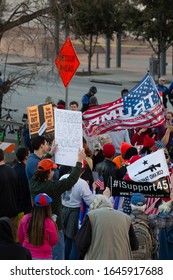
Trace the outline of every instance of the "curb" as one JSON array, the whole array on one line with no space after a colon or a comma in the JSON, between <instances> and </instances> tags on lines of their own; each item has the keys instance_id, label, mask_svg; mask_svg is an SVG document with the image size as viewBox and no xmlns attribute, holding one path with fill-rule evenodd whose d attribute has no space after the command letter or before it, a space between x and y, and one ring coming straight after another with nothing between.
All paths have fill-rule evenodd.
<instances>
[{"instance_id":1,"label":"curb","mask_svg":"<svg viewBox=\"0 0 173 280\"><path fill-rule=\"evenodd\" d=\"M91 78L90 82L99 83L107 84L116 85L122 86L122 82L111 81L107 80L92 79Z\"/></svg>"},{"instance_id":2,"label":"curb","mask_svg":"<svg viewBox=\"0 0 173 280\"><path fill-rule=\"evenodd\" d=\"M90 79L90 82L97 83L107 84L114 85L122 86L124 84L137 84L141 81L123 81L119 82L108 80L104 80L94 79Z\"/></svg>"}]
</instances>

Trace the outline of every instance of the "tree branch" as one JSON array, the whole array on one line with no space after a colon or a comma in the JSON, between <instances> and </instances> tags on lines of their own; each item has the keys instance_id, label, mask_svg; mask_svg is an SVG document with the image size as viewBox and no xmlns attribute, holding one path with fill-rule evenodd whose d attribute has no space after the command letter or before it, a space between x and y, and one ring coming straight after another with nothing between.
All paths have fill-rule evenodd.
<instances>
[{"instance_id":1,"label":"tree branch","mask_svg":"<svg viewBox=\"0 0 173 280\"><path fill-rule=\"evenodd\" d=\"M0 38L2 38L3 34L7 31L15 27L19 26L32 20L43 15L48 14L53 11L53 8L51 7L47 7L43 9L42 9L31 14L24 15L19 18L19 19L10 22L9 21L7 25L6 22L0 24Z\"/></svg>"}]
</instances>

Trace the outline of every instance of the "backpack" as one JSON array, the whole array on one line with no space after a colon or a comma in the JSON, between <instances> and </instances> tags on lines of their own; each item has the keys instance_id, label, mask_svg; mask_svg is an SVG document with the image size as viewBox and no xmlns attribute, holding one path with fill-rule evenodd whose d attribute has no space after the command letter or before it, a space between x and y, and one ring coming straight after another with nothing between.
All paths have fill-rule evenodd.
<instances>
[{"instance_id":1,"label":"backpack","mask_svg":"<svg viewBox=\"0 0 173 280\"><path fill-rule=\"evenodd\" d=\"M132 251L134 261L135 260L149 260L153 259L153 244L152 237L149 231L149 227L146 223L139 219L135 219L132 223L133 227L134 230L139 243L139 247L138 250Z\"/></svg>"}]
</instances>

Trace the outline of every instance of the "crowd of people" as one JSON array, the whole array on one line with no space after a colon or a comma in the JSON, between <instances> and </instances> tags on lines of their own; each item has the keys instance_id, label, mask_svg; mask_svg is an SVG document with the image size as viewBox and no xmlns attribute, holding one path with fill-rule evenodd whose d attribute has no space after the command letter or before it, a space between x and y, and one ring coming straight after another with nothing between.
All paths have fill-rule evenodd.
<instances>
[{"instance_id":1,"label":"crowd of people","mask_svg":"<svg viewBox=\"0 0 173 280\"><path fill-rule=\"evenodd\" d=\"M54 164L54 157L57 147L53 139L46 136L36 136L28 141L28 133L23 146L16 151L16 163L12 168L6 164L4 151L0 149L0 204L0 259L64 260L123 260L144 259L148 260L157 259L173 259L173 135L173 112L167 109L167 93L170 101L172 96L163 85L164 79L159 78L158 90L162 93L163 103L165 110L165 123L155 128L145 128L115 131L109 131L105 134L89 138L83 132L83 150L79 150L75 167ZM164 151L165 161L169 169L170 198L163 198L147 197L143 194L134 192L129 196L112 196L109 182L110 176L119 180L131 181L126 167L139 159L155 152L161 149ZM97 88L93 85L82 98L82 105L80 110L78 102L72 101L69 105L69 110L84 112L90 108L99 104L96 96ZM66 103L61 99L56 104L49 95L44 102L52 103L55 108L66 110ZM121 96L127 93L128 88L121 91Z\"/></svg>"}]
</instances>

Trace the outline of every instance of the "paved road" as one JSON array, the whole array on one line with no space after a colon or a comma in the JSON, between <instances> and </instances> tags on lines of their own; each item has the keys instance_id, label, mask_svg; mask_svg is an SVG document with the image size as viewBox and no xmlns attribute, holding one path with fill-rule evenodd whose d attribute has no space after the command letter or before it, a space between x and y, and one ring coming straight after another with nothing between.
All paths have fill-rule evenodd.
<instances>
[{"instance_id":1,"label":"paved road","mask_svg":"<svg viewBox=\"0 0 173 280\"><path fill-rule=\"evenodd\" d=\"M18 90L20 94L14 94L9 97L9 94L5 96L4 100L3 107L8 107L19 110L19 112L13 114L13 118L20 122L22 118L23 113L27 112L27 107L38 104L43 103L49 94L54 100L56 103L60 99L65 99L66 90L65 89L60 78L57 77L57 72L53 75L49 73L49 69L44 69L45 75L43 75L42 69L35 78L35 85L31 88L25 88L19 87ZM87 92L90 86L95 85L98 90L97 97L100 104L113 101L120 97L120 93L121 89L125 87L132 88L135 84L130 82L130 80L125 80L125 76L129 77L129 72L124 73L123 71L116 71L112 73L112 70L103 73L99 70L100 71L99 75L92 76L74 76L70 83L68 91L68 101L76 100L81 107L81 99L83 94ZM140 80L144 75L136 73L133 80L135 81Z\"/></svg>"},{"instance_id":2,"label":"paved road","mask_svg":"<svg viewBox=\"0 0 173 280\"><path fill-rule=\"evenodd\" d=\"M122 68L117 68L113 67L115 64L115 56L112 55L111 65L110 69L105 68L105 55L100 55L99 60L99 69L96 69L96 57L93 57L92 69L95 73L95 75L89 76L86 75L87 67L87 60L85 55L80 55L79 59L81 63L77 73L81 75L75 75L71 80L68 91L68 102L74 100L78 101L80 107L81 105L81 99L83 94L87 92L90 86L95 85L98 90L97 97L100 104L113 101L120 97L120 91L124 88L131 89L143 78L147 71L149 66L149 57L144 56L122 55ZM18 113L14 113L13 117L16 121L21 122L23 113L27 113L27 107L38 104L43 103L48 95L52 96L52 97L56 103L60 99L65 99L66 91L58 74L56 68L52 69L50 65L46 66L39 67L39 71L34 79L34 86L31 88L25 88L19 87L18 90L19 94L7 94L4 99L3 107L8 107L19 110ZM168 86L173 77L171 71L172 71L171 58L169 57L167 69L167 75L165 76ZM8 73L29 69L26 67L12 65L8 65L7 70ZM14 64L16 58L12 57L11 59ZM167 108L172 109L172 107L169 103ZM14 134L9 138L14 139Z\"/></svg>"},{"instance_id":3,"label":"paved road","mask_svg":"<svg viewBox=\"0 0 173 280\"><path fill-rule=\"evenodd\" d=\"M68 91L68 101L77 100L81 107L81 99L83 94L86 93L91 85L95 85L98 90L97 97L100 104L113 101L120 97L120 91L124 88L131 89L136 83L142 79L148 70L149 58L145 56L122 55L122 68L115 68L105 69L105 55L102 55L100 59L100 68L96 69L94 64L95 56L93 59L92 69L96 74L88 77L85 72L87 68L87 61L86 56L80 54L79 60L82 61L78 70L80 76L76 75L71 80ZM38 68L39 71L34 79L34 86L31 88L25 88L19 87L18 90L19 94L9 94L5 96L3 106L19 110L18 113L14 113L13 117L16 121L21 122L23 113L27 112L27 107L38 104L43 103L48 95L52 96L52 97L56 103L60 99L65 99L66 91L55 67L52 71L51 66L43 66ZM14 65L10 65L6 68L9 73L16 71L26 70L30 68ZM168 86L172 79L171 68L171 64L169 60L167 71L168 75L166 77ZM111 66L115 65L115 62L112 58L111 62ZM13 56L11 59L14 64L15 58ZM170 110L171 106L169 106Z\"/></svg>"}]
</instances>

